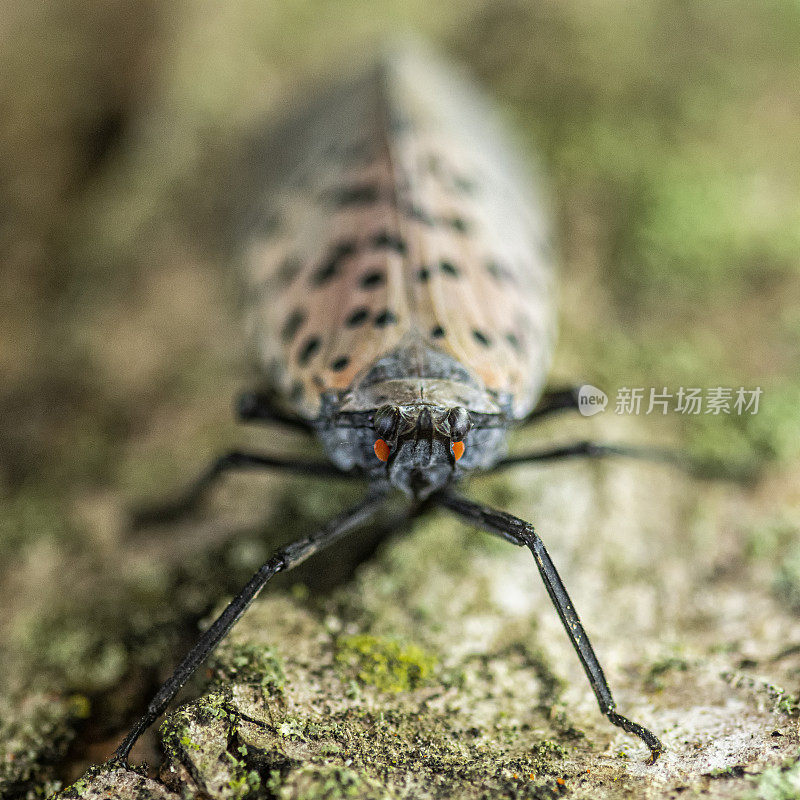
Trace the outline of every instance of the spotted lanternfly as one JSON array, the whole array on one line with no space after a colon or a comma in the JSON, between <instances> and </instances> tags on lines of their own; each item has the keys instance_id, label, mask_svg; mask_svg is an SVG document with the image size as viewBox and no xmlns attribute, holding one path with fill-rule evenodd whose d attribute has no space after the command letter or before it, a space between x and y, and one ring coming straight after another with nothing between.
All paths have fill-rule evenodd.
<instances>
[{"instance_id":1,"label":"spotted lanternfly","mask_svg":"<svg viewBox=\"0 0 800 800\"><path fill-rule=\"evenodd\" d=\"M231 468L266 467L353 477L367 482L366 498L315 533L280 550L264 564L185 657L115 753L114 760L125 763L135 741L151 725L275 573L289 569L375 516L393 488L409 496L412 514L435 504L514 544L528 547L600 705L610 722L643 739L654 761L664 748L654 733L618 714L601 667L564 586L540 538L527 522L461 497L454 488L470 472L571 456L624 451L587 442L505 458L505 443L508 430L577 404L574 390L542 393L554 340L554 281L544 217L530 177L487 100L457 71L411 49L401 47L360 78L336 88L296 119L263 157L268 163L263 195L245 244L246 314L266 392L244 394L238 405L241 419L285 423L318 436L330 461L312 464L238 451L219 458L179 501L161 509L160 516L190 507L214 478Z\"/></svg>"}]
</instances>

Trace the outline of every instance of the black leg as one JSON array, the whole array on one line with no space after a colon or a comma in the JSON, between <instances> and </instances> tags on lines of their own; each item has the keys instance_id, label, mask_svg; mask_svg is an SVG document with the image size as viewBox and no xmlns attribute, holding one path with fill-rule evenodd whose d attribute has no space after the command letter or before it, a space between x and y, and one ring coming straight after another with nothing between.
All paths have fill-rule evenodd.
<instances>
[{"instance_id":1,"label":"black leg","mask_svg":"<svg viewBox=\"0 0 800 800\"><path fill-rule=\"evenodd\" d=\"M298 416L285 412L275 404L273 397L268 393L251 391L240 394L236 401L236 413L239 420L245 422L255 421L266 422L275 422L311 434L314 430L310 422Z\"/></svg>"},{"instance_id":2,"label":"black leg","mask_svg":"<svg viewBox=\"0 0 800 800\"><path fill-rule=\"evenodd\" d=\"M170 521L188 513L196 507L209 487L224 473L239 469L281 469L299 474L341 478L353 478L359 476L341 471L329 462L312 462L275 457L238 451L232 451L218 458L177 498L169 502L133 512L131 516L131 524L134 529L151 524Z\"/></svg>"},{"instance_id":3,"label":"black leg","mask_svg":"<svg viewBox=\"0 0 800 800\"><path fill-rule=\"evenodd\" d=\"M171 676L161 687L149 703L146 713L137 721L112 757L111 762L126 764L131 749L142 734L162 713L188 679L227 634L269 580L279 572L290 570L318 551L332 544L343 535L368 520L379 510L387 494L383 491L378 493L371 493L361 503L340 515L320 530L279 550L261 566L248 583L230 603L179 664Z\"/></svg>"},{"instance_id":4,"label":"black leg","mask_svg":"<svg viewBox=\"0 0 800 800\"><path fill-rule=\"evenodd\" d=\"M542 541L530 524L507 513L489 508L452 494L440 495L441 504L481 528L531 550L544 583L565 629L580 660L597 699L601 711L611 723L639 737L650 749L650 764L654 763L664 749L659 739L646 728L616 713L616 705L600 664L564 585Z\"/></svg>"},{"instance_id":5,"label":"black leg","mask_svg":"<svg viewBox=\"0 0 800 800\"><path fill-rule=\"evenodd\" d=\"M690 465L685 457L678 452L656 448L620 445L611 445L589 441L578 442L510 456L500 461L492 467L490 471L494 471L526 463L552 461L561 459L578 457L599 458L610 456L620 456L657 462L667 463L689 469Z\"/></svg>"},{"instance_id":6,"label":"black leg","mask_svg":"<svg viewBox=\"0 0 800 800\"><path fill-rule=\"evenodd\" d=\"M578 398L579 386L560 389L555 389L544 392L536 407L520 424L525 425L539 421L548 416L561 411L579 410Z\"/></svg>"}]
</instances>

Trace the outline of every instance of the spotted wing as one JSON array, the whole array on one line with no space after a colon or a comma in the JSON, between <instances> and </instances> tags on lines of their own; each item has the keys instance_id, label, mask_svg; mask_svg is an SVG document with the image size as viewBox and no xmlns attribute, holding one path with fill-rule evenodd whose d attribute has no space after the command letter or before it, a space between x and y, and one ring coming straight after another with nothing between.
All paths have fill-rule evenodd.
<instances>
[{"instance_id":1,"label":"spotted wing","mask_svg":"<svg viewBox=\"0 0 800 800\"><path fill-rule=\"evenodd\" d=\"M555 317L554 277L541 201L532 192L536 180L501 124L497 109L460 73L416 52L402 51L391 65L391 105L404 120L393 143L393 161L403 189L400 206L405 241L408 245L407 281L415 325L430 341L476 373L488 390L508 399L515 417L524 417L536 403L546 376L554 343Z\"/></svg>"},{"instance_id":2,"label":"spotted wing","mask_svg":"<svg viewBox=\"0 0 800 800\"><path fill-rule=\"evenodd\" d=\"M280 184L269 193L261 215L262 230L251 239L246 257L248 282L247 317L258 360L274 390L293 409L310 418L317 416L321 392L348 388L355 376L378 358L380 354L394 348L413 324L404 280L407 248L403 241L397 208L385 93L385 71L382 65L366 76L339 89L322 100L285 131L286 139L273 152L273 173L280 175Z\"/></svg>"},{"instance_id":3,"label":"spotted wing","mask_svg":"<svg viewBox=\"0 0 800 800\"><path fill-rule=\"evenodd\" d=\"M491 392L509 398L516 415L522 415L536 402L550 354L552 323L551 274L543 251L545 239L537 205L527 192L528 176L521 172L494 120L495 112L459 75L405 47L389 56L374 72L337 90L311 109L274 152L272 171L281 176L262 215L262 230L251 240L248 252L248 316L260 363L280 396L303 415L316 416L321 392L344 390L379 357L408 339L421 340L454 356L477 375Z\"/></svg>"}]
</instances>

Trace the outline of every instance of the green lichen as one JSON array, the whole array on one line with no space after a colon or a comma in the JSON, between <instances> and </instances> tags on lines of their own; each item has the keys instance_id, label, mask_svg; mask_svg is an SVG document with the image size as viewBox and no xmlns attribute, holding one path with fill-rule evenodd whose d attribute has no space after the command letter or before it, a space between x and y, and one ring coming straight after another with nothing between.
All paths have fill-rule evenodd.
<instances>
[{"instance_id":1,"label":"green lichen","mask_svg":"<svg viewBox=\"0 0 800 800\"><path fill-rule=\"evenodd\" d=\"M800 547L795 543L784 556L777 568L773 583L773 588L775 595L790 608L796 611L800 610Z\"/></svg>"},{"instance_id":2,"label":"green lichen","mask_svg":"<svg viewBox=\"0 0 800 800\"><path fill-rule=\"evenodd\" d=\"M227 782L226 787L230 800L239 800L257 792L261 787L261 778L259 774L256 770L247 770L246 768L241 768L238 775L232 778ZM239 762L239 766L243 767L243 762Z\"/></svg>"},{"instance_id":3,"label":"green lichen","mask_svg":"<svg viewBox=\"0 0 800 800\"><path fill-rule=\"evenodd\" d=\"M204 726L219 720L231 726L236 718L229 706L229 692L219 691L210 693L170 714L161 725L160 732L165 753L171 758L180 760L182 752L201 752L203 748L202 738L198 738L197 732Z\"/></svg>"},{"instance_id":4,"label":"green lichen","mask_svg":"<svg viewBox=\"0 0 800 800\"><path fill-rule=\"evenodd\" d=\"M800 716L800 698L799 696L787 693L777 702L777 709L783 713L791 717L796 717Z\"/></svg>"},{"instance_id":5,"label":"green lichen","mask_svg":"<svg viewBox=\"0 0 800 800\"><path fill-rule=\"evenodd\" d=\"M309 764L293 771L285 777L275 770L271 775L266 787L275 794L273 795L279 800L382 800L393 797L393 793L374 780L345 767L334 765L313 765Z\"/></svg>"},{"instance_id":6,"label":"green lichen","mask_svg":"<svg viewBox=\"0 0 800 800\"><path fill-rule=\"evenodd\" d=\"M415 644L402 642L396 639L365 634L358 634L339 638L336 645L336 661L343 671L352 675L364 684L374 686L381 691L390 692L400 692L415 689L429 680L437 663L436 657Z\"/></svg>"},{"instance_id":7,"label":"green lichen","mask_svg":"<svg viewBox=\"0 0 800 800\"><path fill-rule=\"evenodd\" d=\"M209 662L213 685L223 685L230 682L244 684L257 685L271 693L278 693L283 690L286 679L281 660L273 648L249 642L225 642L213 655Z\"/></svg>"},{"instance_id":8,"label":"green lichen","mask_svg":"<svg viewBox=\"0 0 800 800\"><path fill-rule=\"evenodd\" d=\"M770 768L752 779L756 785L748 793L744 795L743 800L795 800L800 794L800 761L793 761L778 767Z\"/></svg>"},{"instance_id":9,"label":"green lichen","mask_svg":"<svg viewBox=\"0 0 800 800\"><path fill-rule=\"evenodd\" d=\"M228 800L240 800L258 793L261 786L261 777L253 762L257 760L249 747L238 739L238 727L242 720L231 703L230 692L218 691L205 696L170 715L161 727L162 745L167 759L174 764L190 765L192 774L199 785L220 787L220 796Z\"/></svg>"},{"instance_id":10,"label":"green lichen","mask_svg":"<svg viewBox=\"0 0 800 800\"><path fill-rule=\"evenodd\" d=\"M567 757L568 753L567 749L556 742L549 740L544 740L533 745L530 751L532 757L546 761L550 761L554 759L563 759Z\"/></svg>"},{"instance_id":11,"label":"green lichen","mask_svg":"<svg viewBox=\"0 0 800 800\"><path fill-rule=\"evenodd\" d=\"M305 731L305 727L303 723L296 719L285 719L278 727L278 734L284 738L289 738L301 741L306 741Z\"/></svg>"},{"instance_id":12,"label":"green lichen","mask_svg":"<svg viewBox=\"0 0 800 800\"><path fill-rule=\"evenodd\" d=\"M669 673L676 672L686 672L689 667L688 663L685 659L675 656L669 656L653 663L650 667L645 678L644 684L646 689L652 692L664 690L665 684L663 677Z\"/></svg>"},{"instance_id":13,"label":"green lichen","mask_svg":"<svg viewBox=\"0 0 800 800\"><path fill-rule=\"evenodd\" d=\"M43 783L51 784L51 765L63 757L74 734L72 725L77 715L70 702L48 694L31 694L26 697L0 695L0 797L12 797L24 792L26 787Z\"/></svg>"}]
</instances>

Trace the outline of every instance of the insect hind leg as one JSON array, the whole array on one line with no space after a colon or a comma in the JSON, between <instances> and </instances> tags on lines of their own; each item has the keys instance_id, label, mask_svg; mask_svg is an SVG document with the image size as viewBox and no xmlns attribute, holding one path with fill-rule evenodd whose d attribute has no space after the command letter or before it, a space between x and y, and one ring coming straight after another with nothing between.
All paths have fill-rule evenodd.
<instances>
[{"instance_id":1,"label":"insect hind leg","mask_svg":"<svg viewBox=\"0 0 800 800\"><path fill-rule=\"evenodd\" d=\"M602 668L565 587L541 539L530 524L507 513L478 504L454 494L446 493L439 496L439 503L457 515L488 532L499 536L520 546L527 546L532 553L548 593L583 667L597 700L600 710L612 724L639 737L650 750L649 763L653 764L664 750L663 744L650 730L616 712L616 703L607 682Z\"/></svg>"}]
</instances>

